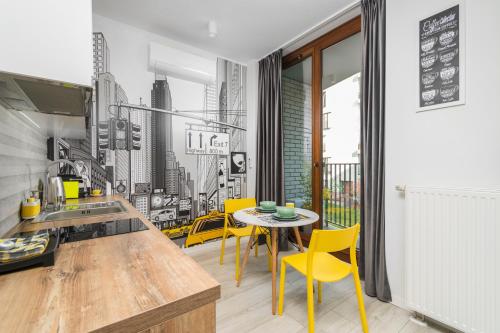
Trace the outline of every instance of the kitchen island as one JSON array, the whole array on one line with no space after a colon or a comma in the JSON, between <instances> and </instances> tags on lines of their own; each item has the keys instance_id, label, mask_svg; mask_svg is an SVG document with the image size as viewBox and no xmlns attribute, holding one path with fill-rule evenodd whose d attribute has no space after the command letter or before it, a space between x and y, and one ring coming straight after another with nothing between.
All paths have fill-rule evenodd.
<instances>
[{"instance_id":1,"label":"kitchen island","mask_svg":"<svg viewBox=\"0 0 500 333\"><path fill-rule=\"evenodd\" d=\"M33 268L0 276L0 332L185 332L196 333L215 332L215 302L220 296L220 284L198 264L171 241L127 201L118 195L101 198L81 199L80 202L91 202L120 200L128 211L121 213L102 215L62 221L38 223L23 222L13 232L34 230L107 221L117 219L140 218L149 230L62 244L57 251L54 266Z\"/></svg>"}]
</instances>

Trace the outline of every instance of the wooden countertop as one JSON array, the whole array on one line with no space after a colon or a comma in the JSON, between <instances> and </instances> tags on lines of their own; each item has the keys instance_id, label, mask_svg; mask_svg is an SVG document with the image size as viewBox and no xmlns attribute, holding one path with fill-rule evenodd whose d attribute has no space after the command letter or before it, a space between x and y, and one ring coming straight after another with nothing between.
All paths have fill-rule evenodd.
<instances>
[{"instance_id":1,"label":"wooden countertop","mask_svg":"<svg viewBox=\"0 0 500 333\"><path fill-rule=\"evenodd\" d=\"M41 223L21 223L17 230L27 231L55 227L100 222L114 219L138 217L148 226L149 230L82 241L62 244L56 253L55 266L34 268L8 274L0 275L0 332L138 332L219 299L221 285L198 264L165 236L127 201L119 196L99 198L82 199L81 202L120 200L129 211L125 213L111 214L64 221Z\"/></svg>"}]
</instances>

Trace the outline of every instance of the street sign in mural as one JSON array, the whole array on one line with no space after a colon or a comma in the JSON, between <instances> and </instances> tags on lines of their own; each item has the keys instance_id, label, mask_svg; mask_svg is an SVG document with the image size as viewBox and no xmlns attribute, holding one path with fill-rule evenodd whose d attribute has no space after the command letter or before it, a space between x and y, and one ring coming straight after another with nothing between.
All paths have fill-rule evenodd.
<instances>
[{"instance_id":1,"label":"street sign in mural","mask_svg":"<svg viewBox=\"0 0 500 333\"><path fill-rule=\"evenodd\" d=\"M208 198L208 212L212 211L217 209L217 195L218 191L214 191Z\"/></svg>"},{"instance_id":2,"label":"street sign in mural","mask_svg":"<svg viewBox=\"0 0 500 333\"><path fill-rule=\"evenodd\" d=\"M228 197L229 199L233 199L234 197L234 191L235 183L235 179L228 179L228 183L227 181L228 187Z\"/></svg>"},{"instance_id":3,"label":"street sign in mural","mask_svg":"<svg viewBox=\"0 0 500 333\"><path fill-rule=\"evenodd\" d=\"M209 131L203 131L187 129L185 139L185 146L186 154L197 155L229 155L229 134Z\"/></svg>"},{"instance_id":4,"label":"street sign in mural","mask_svg":"<svg viewBox=\"0 0 500 333\"><path fill-rule=\"evenodd\" d=\"M164 198L164 206L175 206L178 204L179 198L177 195L165 195Z\"/></svg>"},{"instance_id":5,"label":"street sign in mural","mask_svg":"<svg viewBox=\"0 0 500 333\"><path fill-rule=\"evenodd\" d=\"M187 198L185 199L180 199L179 202L179 214L184 215L188 215L192 208L192 203L191 198ZM180 213L182 212L183 214Z\"/></svg>"},{"instance_id":6,"label":"street sign in mural","mask_svg":"<svg viewBox=\"0 0 500 333\"><path fill-rule=\"evenodd\" d=\"M207 206L207 194L205 193L199 193L199 210L198 208L199 216L207 215L206 214L208 213Z\"/></svg>"},{"instance_id":7,"label":"street sign in mural","mask_svg":"<svg viewBox=\"0 0 500 333\"><path fill-rule=\"evenodd\" d=\"M241 196L241 178L235 178L234 198L240 198Z\"/></svg>"},{"instance_id":8,"label":"street sign in mural","mask_svg":"<svg viewBox=\"0 0 500 333\"><path fill-rule=\"evenodd\" d=\"M149 183L135 183L135 194L147 194L151 193L151 184Z\"/></svg>"},{"instance_id":9,"label":"street sign in mural","mask_svg":"<svg viewBox=\"0 0 500 333\"><path fill-rule=\"evenodd\" d=\"M217 209L220 211L224 211L224 201L228 198L227 191L227 162L226 158L220 158L219 161L219 168L218 172L219 180L218 199L219 207L215 209Z\"/></svg>"},{"instance_id":10,"label":"street sign in mural","mask_svg":"<svg viewBox=\"0 0 500 333\"><path fill-rule=\"evenodd\" d=\"M177 195L172 195L160 193L155 193L151 195L151 209L154 210L158 209L162 209L168 206L175 206L178 204L179 198Z\"/></svg>"}]
</instances>

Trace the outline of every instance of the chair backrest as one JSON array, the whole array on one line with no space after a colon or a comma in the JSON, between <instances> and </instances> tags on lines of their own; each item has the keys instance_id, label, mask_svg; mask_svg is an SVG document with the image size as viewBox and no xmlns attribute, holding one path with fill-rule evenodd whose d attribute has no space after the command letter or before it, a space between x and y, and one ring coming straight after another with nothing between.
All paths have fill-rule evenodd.
<instances>
[{"instance_id":1,"label":"chair backrest","mask_svg":"<svg viewBox=\"0 0 500 333\"><path fill-rule=\"evenodd\" d=\"M224 234L225 234L227 227L228 229L229 219L228 215L242 209L256 207L256 199L254 198L242 198L240 199L228 199L224 201L225 218L224 219Z\"/></svg>"},{"instance_id":2,"label":"chair backrest","mask_svg":"<svg viewBox=\"0 0 500 333\"><path fill-rule=\"evenodd\" d=\"M242 198L240 199L228 199L224 201L224 209L226 214L231 214L239 210L247 208L256 207L256 199L254 198Z\"/></svg>"},{"instance_id":3,"label":"chair backrest","mask_svg":"<svg viewBox=\"0 0 500 333\"><path fill-rule=\"evenodd\" d=\"M332 230L313 230L308 252L309 255L308 260L312 260L314 252L337 252L349 248L350 252L351 264L357 265L356 260L356 244L360 229L360 225L358 223L352 227L344 229Z\"/></svg>"}]
</instances>

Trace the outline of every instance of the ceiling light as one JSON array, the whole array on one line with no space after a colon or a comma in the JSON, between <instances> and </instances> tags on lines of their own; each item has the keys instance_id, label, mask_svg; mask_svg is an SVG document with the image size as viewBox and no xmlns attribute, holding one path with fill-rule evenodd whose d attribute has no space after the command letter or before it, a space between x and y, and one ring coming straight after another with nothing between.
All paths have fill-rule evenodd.
<instances>
[{"instance_id":1,"label":"ceiling light","mask_svg":"<svg viewBox=\"0 0 500 333\"><path fill-rule=\"evenodd\" d=\"M214 38L216 37L217 33L217 26L215 21L214 20L210 20L208 24L209 37Z\"/></svg>"}]
</instances>

